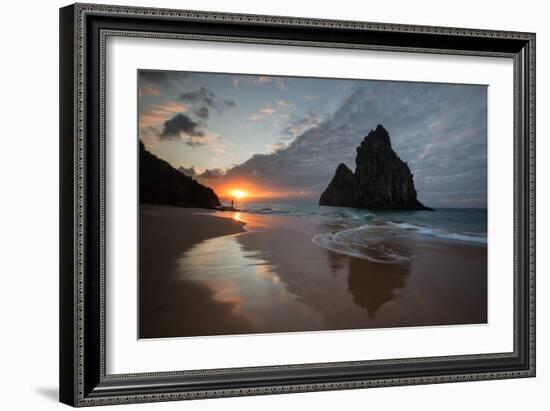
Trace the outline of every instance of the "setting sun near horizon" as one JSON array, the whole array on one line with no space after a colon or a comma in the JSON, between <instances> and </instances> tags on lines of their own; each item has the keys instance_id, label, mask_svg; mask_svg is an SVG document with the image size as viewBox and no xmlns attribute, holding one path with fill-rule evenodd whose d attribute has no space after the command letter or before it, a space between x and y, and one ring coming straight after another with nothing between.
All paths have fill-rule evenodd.
<instances>
[{"instance_id":1,"label":"setting sun near horizon","mask_svg":"<svg viewBox=\"0 0 550 411\"><path fill-rule=\"evenodd\" d=\"M242 199L246 197L247 197L248 193L245 191L238 189L232 189L230 192L230 194L234 197L238 199Z\"/></svg>"},{"instance_id":2,"label":"setting sun near horizon","mask_svg":"<svg viewBox=\"0 0 550 411\"><path fill-rule=\"evenodd\" d=\"M215 192L221 200L228 201L233 200L251 202L257 202L287 199L293 199L307 197L311 193L303 191L295 191L281 190L277 187L273 187L259 186L249 181L245 181L241 180L227 183L213 184L209 181L198 181L203 182L209 185Z\"/></svg>"}]
</instances>

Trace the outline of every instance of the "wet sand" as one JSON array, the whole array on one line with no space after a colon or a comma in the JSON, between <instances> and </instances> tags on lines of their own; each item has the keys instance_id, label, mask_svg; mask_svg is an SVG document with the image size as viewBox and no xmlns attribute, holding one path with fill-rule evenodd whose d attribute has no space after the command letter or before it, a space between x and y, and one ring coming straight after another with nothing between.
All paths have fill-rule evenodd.
<instances>
[{"instance_id":1,"label":"wet sand","mask_svg":"<svg viewBox=\"0 0 550 411\"><path fill-rule=\"evenodd\" d=\"M412 256L409 260L389 264L343 255L315 245L312 241L314 235L336 229L325 222L313 218L237 213L213 213L203 210L156 206L143 206L140 215L140 338L149 338L254 333L462 324L487 323L487 247L434 239L420 236L405 244Z\"/></svg>"},{"instance_id":2,"label":"wet sand","mask_svg":"<svg viewBox=\"0 0 550 411\"><path fill-rule=\"evenodd\" d=\"M196 243L214 237L243 232L243 224L235 220L223 219L193 214L205 210L160 206L142 206L140 212L139 312L139 338L175 337L200 334L241 333L252 332L252 327L246 321L232 314L233 304L213 301L213 292L207 287L196 282L182 280L177 278L177 258Z\"/></svg>"}]
</instances>

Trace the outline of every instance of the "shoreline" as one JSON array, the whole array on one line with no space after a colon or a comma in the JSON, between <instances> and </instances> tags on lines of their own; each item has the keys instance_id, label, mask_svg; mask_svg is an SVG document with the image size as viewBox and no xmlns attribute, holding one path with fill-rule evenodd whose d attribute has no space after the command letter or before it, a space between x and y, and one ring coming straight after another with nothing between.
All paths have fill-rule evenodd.
<instances>
[{"instance_id":1,"label":"shoreline","mask_svg":"<svg viewBox=\"0 0 550 411\"><path fill-rule=\"evenodd\" d=\"M141 205L139 214L140 226L139 247L140 251L139 268L139 315L138 330L139 338L179 337L190 330L204 327L204 319L198 320L186 314L189 309L198 310L215 318L216 324L205 324L212 329L218 328L220 335L236 327L246 333L251 329L246 320L231 315L231 304L220 303L213 301L211 289L197 283L176 279L177 268L174 263L181 254L202 241L220 236L236 234L244 232L244 223L228 219L218 219L203 213L207 209L151 205Z\"/></svg>"},{"instance_id":2,"label":"shoreline","mask_svg":"<svg viewBox=\"0 0 550 411\"><path fill-rule=\"evenodd\" d=\"M340 229L315 218L303 218L284 215L265 215L242 212L214 212L204 209L191 209L157 206L143 206L140 210L141 231L140 292L140 338L200 336L207 335L337 330L437 325L481 324L487 322L487 246L478 244L469 244L426 237L421 241L406 241L412 256L409 260L396 263L378 262L346 255L314 244L311 237L315 234Z\"/></svg>"}]
</instances>

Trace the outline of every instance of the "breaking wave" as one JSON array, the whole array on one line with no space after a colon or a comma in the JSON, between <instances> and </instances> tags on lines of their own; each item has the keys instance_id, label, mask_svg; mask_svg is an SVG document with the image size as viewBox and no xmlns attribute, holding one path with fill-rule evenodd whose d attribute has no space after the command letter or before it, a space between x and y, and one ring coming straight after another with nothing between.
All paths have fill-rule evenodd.
<instances>
[{"instance_id":1,"label":"breaking wave","mask_svg":"<svg viewBox=\"0 0 550 411\"><path fill-rule=\"evenodd\" d=\"M487 239L486 235L472 232L465 232L459 233L446 231L441 229L416 225L407 223L402 223L388 222L387 225L401 229L413 231L419 234L443 239L457 241L469 242L479 244L487 244Z\"/></svg>"},{"instance_id":2,"label":"breaking wave","mask_svg":"<svg viewBox=\"0 0 550 411\"><path fill-rule=\"evenodd\" d=\"M313 243L319 246L338 253L354 257L366 259L381 263L399 263L411 260L413 252L407 245L414 239L410 236L415 234L447 240L479 244L487 244L487 239L485 235L467 232L462 233L448 232L440 229L416 225L408 223L385 222L365 225L340 231L320 234L315 235L312 239Z\"/></svg>"},{"instance_id":3,"label":"breaking wave","mask_svg":"<svg viewBox=\"0 0 550 411\"><path fill-rule=\"evenodd\" d=\"M412 256L412 250L396 241L395 235L382 228L365 225L359 227L331 233L318 234L314 236L312 240L314 244L335 252L354 257L367 259L374 262L385 263L398 263L408 261Z\"/></svg>"}]
</instances>

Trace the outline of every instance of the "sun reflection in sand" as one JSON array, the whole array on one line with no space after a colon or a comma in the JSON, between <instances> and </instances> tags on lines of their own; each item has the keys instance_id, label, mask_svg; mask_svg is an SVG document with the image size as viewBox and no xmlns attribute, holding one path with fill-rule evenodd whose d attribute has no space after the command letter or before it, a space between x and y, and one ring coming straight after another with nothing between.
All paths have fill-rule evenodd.
<instances>
[{"instance_id":1,"label":"sun reflection in sand","mask_svg":"<svg viewBox=\"0 0 550 411\"><path fill-rule=\"evenodd\" d=\"M302 303L297 296L287 291L287 287L276 272L276 269L261 257L258 252L244 250L236 238L244 233L209 239L198 244L184 253L178 262L178 275L180 279L196 281L209 287L213 292L215 301L234 303L234 311L252 319L257 325L259 330L266 329L279 328L284 324L288 324L289 320L310 325L319 323L319 315L308 306ZM240 217L239 212L231 217L237 221ZM273 309L275 302L278 310Z\"/></svg>"}]
</instances>

